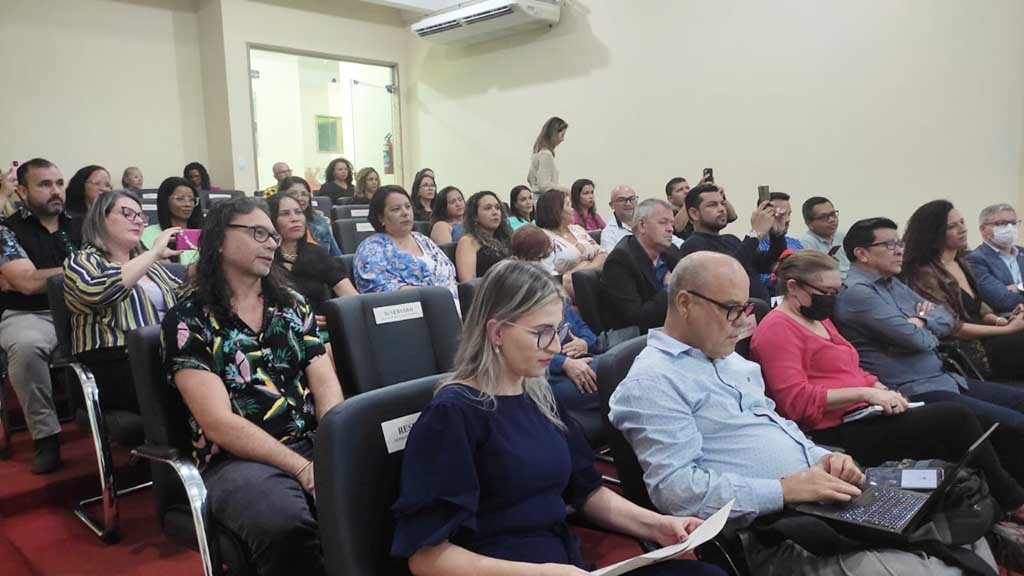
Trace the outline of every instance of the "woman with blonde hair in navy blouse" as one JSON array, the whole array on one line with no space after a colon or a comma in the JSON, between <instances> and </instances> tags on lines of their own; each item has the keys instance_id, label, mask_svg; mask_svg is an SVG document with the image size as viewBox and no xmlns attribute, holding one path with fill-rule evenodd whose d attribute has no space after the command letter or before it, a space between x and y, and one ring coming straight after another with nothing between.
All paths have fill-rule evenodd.
<instances>
[{"instance_id":1,"label":"woman with blonde hair in navy blouse","mask_svg":"<svg viewBox=\"0 0 1024 576\"><path fill-rule=\"evenodd\" d=\"M562 319L564 293L540 267L525 262L502 261L486 274L468 315L452 376L440 387L411 430L405 450L399 498L393 509L397 520L391 554L406 560L412 574L427 576L487 576L505 574L548 576L584 576L589 568L566 522L567 505L604 527L667 546L682 541L702 522L698 519L667 516L637 506L603 485L594 467L592 451L575 423L557 405L543 375L567 329ZM675 561L648 566L633 574L712 576L724 574L717 568L695 561Z\"/></svg>"}]
</instances>

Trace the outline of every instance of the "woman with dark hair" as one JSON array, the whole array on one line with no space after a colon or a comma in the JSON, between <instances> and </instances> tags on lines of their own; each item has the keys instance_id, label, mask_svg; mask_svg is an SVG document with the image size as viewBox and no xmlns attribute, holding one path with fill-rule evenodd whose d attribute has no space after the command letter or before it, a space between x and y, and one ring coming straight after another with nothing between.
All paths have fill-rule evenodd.
<instances>
[{"instance_id":1,"label":"woman with dark hair","mask_svg":"<svg viewBox=\"0 0 1024 576\"><path fill-rule=\"evenodd\" d=\"M67 183L65 211L69 214L81 217L85 215L88 210L99 196L112 190L109 172L103 167L96 165L89 165L78 170Z\"/></svg>"},{"instance_id":2,"label":"woman with dark hair","mask_svg":"<svg viewBox=\"0 0 1024 576\"><path fill-rule=\"evenodd\" d=\"M183 177L189 180L194 188L199 191L219 190L220 188L216 186L212 186L210 174L204 165L198 162L191 162L185 166L183 173Z\"/></svg>"},{"instance_id":3,"label":"woman with dark hair","mask_svg":"<svg viewBox=\"0 0 1024 576\"><path fill-rule=\"evenodd\" d=\"M602 268L607 255L586 231L579 226L572 224L572 209L569 197L564 191L554 189L544 192L538 201L535 213L536 225L546 231L552 239L553 250L550 256L541 263L550 272L572 276L572 272L588 268Z\"/></svg>"},{"instance_id":4,"label":"woman with dark hair","mask_svg":"<svg viewBox=\"0 0 1024 576\"><path fill-rule=\"evenodd\" d=\"M442 286L450 290L458 310L458 294L455 268L451 261L433 241L413 230L413 210L409 196L401 186L389 185L380 188L372 200L368 217L371 225L377 233L363 240L357 248L354 266L356 286L360 293L377 292L386 292L421 286Z\"/></svg>"},{"instance_id":5,"label":"woman with dark hair","mask_svg":"<svg viewBox=\"0 0 1024 576\"><path fill-rule=\"evenodd\" d=\"M171 228L194 229L202 229L203 221L202 211L198 209L199 201L198 194L188 179L177 177L169 177L162 182L157 194L157 211L158 223L147 226L143 231L141 237L142 244L148 249L152 249L163 231ZM172 257L182 264L188 265L198 260L198 247L177 253Z\"/></svg>"},{"instance_id":6,"label":"woman with dark hair","mask_svg":"<svg viewBox=\"0 0 1024 576\"><path fill-rule=\"evenodd\" d=\"M534 197L533 193L528 186L522 185L517 185L510 191L509 210L509 216L508 221L513 231L526 224L533 223L534 215Z\"/></svg>"},{"instance_id":7,"label":"woman with dark hair","mask_svg":"<svg viewBox=\"0 0 1024 576\"><path fill-rule=\"evenodd\" d=\"M291 176L281 181L278 186L278 192L288 192L295 195L298 199L302 210L305 216L305 223L307 230L307 241L320 246L327 250L330 256L334 257L343 255L331 231L330 222L327 217L315 209L312 203L312 194L308 182L301 177ZM276 218L272 214L272 219Z\"/></svg>"},{"instance_id":8,"label":"woman with dark hair","mask_svg":"<svg viewBox=\"0 0 1024 576\"><path fill-rule=\"evenodd\" d=\"M139 198L131 191L117 190L100 196L86 215L82 231L83 249L72 254L64 263L64 297L70 313L72 353L92 371L101 390L100 401L104 408L139 413L129 362L125 355L126 333L141 327L159 323L165 313L176 303L183 282L168 271L160 262L179 254L168 245L181 228L169 227L158 234L152 248L144 252L139 249L142 231L146 221ZM120 442L136 444L142 441L141 435L129 438L119 437ZM114 431L130 433L126 429Z\"/></svg>"},{"instance_id":9,"label":"woman with dark hair","mask_svg":"<svg viewBox=\"0 0 1024 576\"><path fill-rule=\"evenodd\" d=\"M356 178L355 191L349 204L355 204L368 205L381 184L378 172L373 167L364 167L357 173Z\"/></svg>"},{"instance_id":10,"label":"woman with dark hair","mask_svg":"<svg viewBox=\"0 0 1024 576\"><path fill-rule=\"evenodd\" d=\"M307 242L307 208L303 210L300 196L285 189L267 199L270 217L281 239L275 255L274 265L282 268L294 286L314 311L318 325L323 332L326 322L321 311L322 304L332 297L354 295L358 293L338 259L332 257L324 247Z\"/></svg>"},{"instance_id":11,"label":"woman with dark hair","mask_svg":"<svg viewBox=\"0 0 1024 576\"><path fill-rule=\"evenodd\" d=\"M123 190L124 189L139 193L144 185L143 175L141 171L138 167L132 166L124 170L121 181Z\"/></svg>"},{"instance_id":12,"label":"woman with dark hair","mask_svg":"<svg viewBox=\"0 0 1024 576\"><path fill-rule=\"evenodd\" d=\"M801 249L780 260L776 274L783 301L758 324L750 343L751 358L761 366L768 395L773 399L779 414L793 421L818 443L841 447L863 466L874 466L888 460L941 458L956 461L981 436L986 426L967 407L951 402L931 402L910 410L908 400L897 391L890 389L875 376L861 369L858 351L839 332L831 319L836 296L843 286L837 261L825 253ZM996 499L1012 516L1024 520L1024 491L1018 482L1024 479L1024 457L1019 449L1022 433L1003 426L978 451L973 464L983 470ZM877 416L844 423L844 414L870 405L880 410Z\"/></svg>"},{"instance_id":13,"label":"woman with dark hair","mask_svg":"<svg viewBox=\"0 0 1024 576\"><path fill-rule=\"evenodd\" d=\"M563 142L568 125L565 121L558 117L552 117L545 122L535 142L527 179L528 184L535 193L542 193L550 189L556 188L564 191L565 187L559 186L559 174L554 160L555 148Z\"/></svg>"},{"instance_id":14,"label":"woman with dark hair","mask_svg":"<svg viewBox=\"0 0 1024 576\"><path fill-rule=\"evenodd\" d=\"M331 197L332 204L338 204L342 203L342 199L352 197L354 193L353 179L354 171L352 163L343 157L339 157L332 160L327 166L324 176L324 183L318 191L318 195Z\"/></svg>"},{"instance_id":15,"label":"woman with dark hair","mask_svg":"<svg viewBox=\"0 0 1024 576\"><path fill-rule=\"evenodd\" d=\"M411 195L411 199L415 221L430 222L432 217L433 205L436 194L436 183L433 175L427 169L419 171L414 180Z\"/></svg>"},{"instance_id":16,"label":"woman with dark hair","mask_svg":"<svg viewBox=\"0 0 1024 576\"><path fill-rule=\"evenodd\" d=\"M512 231L499 198L491 191L481 191L471 196L466 205L462 236L456 248L455 260L459 281L464 282L477 277L481 277L496 263L511 256L511 243Z\"/></svg>"},{"instance_id":17,"label":"woman with dark hair","mask_svg":"<svg viewBox=\"0 0 1024 576\"><path fill-rule=\"evenodd\" d=\"M1024 314L1014 314L1009 319L998 316L980 297L974 278L964 256L967 248L967 228L961 213L947 200L936 200L920 206L909 219L904 236L905 245L901 278L916 292L931 302L947 307L954 316L956 323L952 336L960 349L986 376L989 372L995 379L1024 381L1024 356L1020 355L1024 347Z\"/></svg>"},{"instance_id":18,"label":"woman with dark hair","mask_svg":"<svg viewBox=\"0 0 1024 576\"><path fill-rule=\"evenodd\" d=\"M571 190L571 202L573 210L572 223L583 228L589 232L595 230L603 230L606 224L596 210L595 191L594 183L588 179L578 179L573 184Z\"/></svg>"},{"instance_id":19,"label":"woman with dark hair","mask_svg":"<svg viewBox=\"0 0 1024 576\"><path fill-rule=\"evenodd\" d=\"M454 186L446 186L435 197L433 204L431 216L431 239L438 245L447 244L459 241L463 233L463 217L466 207L466 203L462 192Z\"/></svg>"},{"instance_id":20,"label":"woman with dark hair","mask_svg":"<svg viewBox=\"0 0 1024 576\"><path fill-rule=\"evenodd\" d=\"M570 507L602 526L665 546L683 541L702 520L663 515L635 505L604 485L593 465L593 453L577 424L556 401L545 378L546 367L560 349L559 339L568 329L562 318L565 298L555 283L538 266L507 260L487 273L470 310L456 357L454 373L442 383L413 426L405 448L399 497L393 508L396 519L391 555L407 561L409 572L422 576L494 576L503 574L585 576L591 568L565 522ZM724 574L717 568L693 560L663 562L630 573L637 575L717 576Z\"/></svg>"}]
</instances>

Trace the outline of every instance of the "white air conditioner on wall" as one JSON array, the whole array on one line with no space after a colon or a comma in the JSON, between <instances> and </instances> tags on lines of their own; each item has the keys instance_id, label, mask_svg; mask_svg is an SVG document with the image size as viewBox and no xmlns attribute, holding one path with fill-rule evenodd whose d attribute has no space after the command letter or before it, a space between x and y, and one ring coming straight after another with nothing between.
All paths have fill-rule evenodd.
<instances>
[{"instance_id":1,"label":"white air conditioner on wall","mask_svg":"<svg viewBox=\"0 0 1024 576\"><path fill-rule=\"evenodd\" d=\"M419 36L427 40L443 44L468 44L487 40L540 27L548 27L558 23L560 16L560 0L480 0L430 15L412 25L411 30Z\"/></svg>"}]
</instances>

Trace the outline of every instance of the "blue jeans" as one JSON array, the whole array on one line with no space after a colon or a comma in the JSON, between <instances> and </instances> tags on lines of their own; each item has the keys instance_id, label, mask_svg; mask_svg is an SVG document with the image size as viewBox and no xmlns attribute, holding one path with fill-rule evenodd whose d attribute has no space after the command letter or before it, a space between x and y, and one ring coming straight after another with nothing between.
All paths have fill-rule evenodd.
<instances>
[{"instance_id":1,"label":"blue jeans","mask_svg":"<svg viewBox=\"0 0 1024 576\"><path fill-rule=\"evenodd\" d=\"M600 397L598 393L585 393L580 391L572 380L564 373L559 374L551 374L547 377L556 401L565 409L576 412L595 411L600 411ZM589 366L596 372L600 356L593 356Z\"/></svg>"}]
</instances>

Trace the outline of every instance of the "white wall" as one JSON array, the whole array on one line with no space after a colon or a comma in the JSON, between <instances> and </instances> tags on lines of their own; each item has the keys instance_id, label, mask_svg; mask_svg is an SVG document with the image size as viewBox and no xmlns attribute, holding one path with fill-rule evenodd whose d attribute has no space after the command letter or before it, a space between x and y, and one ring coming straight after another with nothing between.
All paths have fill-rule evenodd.
<instances>
[{"instance_id":1,"label":"white wall","mask_svg":"<svg viewBox=\"0 0 1024 576\"><path fill-rule=\"evenodd\" d=\"M0 69L5 80L0 95L0 161L6 169L10 161L42 156L58 163L68 180L79 167L93 163L105 166L116 183L127 165L139 165L144 173L146 186L156 188L165 176L180 175L184 165L191 160L206 161L205 118L198 41L198 21L191 0L163 0L157 5L147 2L100 0L3 0L0 21Z\"/></svg>"},{"instance_id":2,"label":"white wall","mask_svg":"<svg viewBox=\"0 0 1024 576\"><path fill-rule=\"evenodd\" d=\"M232 175L234 189L254 190L257 184L252 164L253 153L248 58L248 48L250 44L317 53L332 56L397 64L400 78L408 59L410 44L414 38L400 19L398 11L348 0L218 0L223 15L224 60L231 148L233 156Z\"/></svg>"},{"instance_id":3,"label":"white wall","mask_svg":"<svg viewBox=\"0 0 1024 576\"><path fill-rule=\"evenodd\" d=\"M697 180L703 167L711 165L743 216L735 232L742 234L759 183L792 193L798 202L816 193L834 198L845 226L860 218L885 213L903 222L917 205L939 196L953 199L973 221L982 206L1001 200L1020 204L1024 171L1024 40L1019 24L1024 18L1024 3L1017 0L872 0L815 2L804 0L567 0L562 23L553 29L464 48L445 48L417 40L413 50L413 119L406 134L415 152L409 172L424 164L436 169L440 184L505 191L525 180L533 140L546 117L560 114L570 125L566 141L556 154L564 185L581 176L595 179L603 207L612 185L632 183L643 197L662 197L666 179L679 175Z\"/></svg>"}]
</instances>

